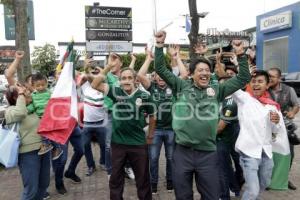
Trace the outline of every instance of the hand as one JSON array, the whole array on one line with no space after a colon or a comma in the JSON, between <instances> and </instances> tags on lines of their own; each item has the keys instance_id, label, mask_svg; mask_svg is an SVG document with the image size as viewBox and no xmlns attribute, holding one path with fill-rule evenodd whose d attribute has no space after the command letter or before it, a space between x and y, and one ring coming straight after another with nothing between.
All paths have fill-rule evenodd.
<instances>
[{"instance_id":1,"label":"hand","mask_svg":"<svg viewBox=\"0 0 300 200\"><path fill-rule=\"evenodd\" d=\"M249 69L251 76L255 76L257 68L254 64L252 67L251 65Z\"/></svg>"},{"instance_id":2,"label":"hand","mask_svg":"<svg viewBox=\"0 0 300 200\"><path fill-rule=\"evenodd\" d=\"M129 56L131 56L131 60L134 61L138 60L137 59L136 54L133 53Z\"/></svg>"},{"instance_id":3,"label":"hand","mask_svg":"<svg viewBox=\"0 0 300 200\"><path fill-rule=\"evenodd\" d=\"M24 57L25 53L24 51L16 51L15 56L16 59L22 59Z\"/></svg>"},{"instance_id":4,"label":"hand","mask_svg":"<svg viewBox=\"0 0 300 200\"><path fill-rule=\"evenodd\" d=\"M232 43L233 48L236 55L239 55L244 54L244 45L242 40L233 40Z\"/></svg>"},{"instance_id":5,"label":"hand","mask_svg":"<svg viewBox=\"0 0 300 200\"><path fill-rule=\"evenodd\" d=\"M149 146L150 145L153 143L153 136L151 137L147 136L146 138L146 142Z\"/></svg>"},{"instance_id":6,"label":"hand","mask_svg":"<svg viewBox=\"0 0 300 200\"><path fill-rule=\"evenodd\" d=\"M275 111L270 111L270 118L271 122L276 123L274 124L278 124L280 119L279 116L279 114Z\"/></svg>"},{"instance_id":7,"label":"hand","mask_svg":"<svg viewBox=\"0 0 300 200\"><path fill-rule=\"evenodd\" d=\"M180 49L179 45L171 44L170 44L168 48L168 53L171 57L171 59L176 59L178 57L179 53L179 47Z\"/></svg>"},{"instance_id":8,"label":"hand","mask_svg":"<svg viewBox=\"0 0 300 200\"><path fill-rule=\"evenodd\" d=\"M221 47L218 52L217 50L216 57L216 64L220 64L221 62L222 52L223 54L222 49Z\"/></svg>"},{"instance_id":9,"label":"hand","mask_svg":"<svg viewBox=\"0 0 300 200\"><path fill-rule=\"evenodd\" d=\"M18 94L24 94L25 96L26 92L26 87L25 87L19 83L16 83L15 86L17 90Z\"/></svg>"},{"instance_id":10,"label":"hand","mask_svg":"<svg viewBox=\"0 0 300 200\"><path fill-rule=\"evenodd\" d=\"M256 52L255 47L251 47L250 49L249 47L246 53L249 57L250 60L253 60L255 57L256 56Z\"/></svg>"},{"instance_id":11,"label":"hand","mask_svg":"<svg viewBox=\"0 0 300 200\"><path fill-rule=\"evenodd\" d=\"M145 49L146 59L152 61L154 60L154 56L152 52L150 51L152 50L148 50L147 46Z\"/></svg>"},{"instance_id":12,"label":"hand","mask_svg":"<svg viewBox=\"0 0 300 200\"><path fill-rule=\"evenodd\" d=\"M108 66L112 66L115 67L117 65L119 57L114 53L111 53L109 56L107 64Z\"/></svg>"},{"instance_id":13,"label":"hand","mask_svg":"<svg viewBox=\"0 0 300 200\"><path fill-rule=\"evenodd\" d=\"M198 44L194 45L193 49L194 48L196 54L198 54L203 55L207 53L208 49L206 44L202 42L198 42L196 43Z\"/></svg>"},{"instance_id":14,"label":"hand","mask_svg":"<svg viewBox=\"0 0 300 200\"><path fill-rule=\"evenodd\" d=\"M292 119L294 119L295 115L294 112L290 111L289 112L285 111L284 113L285 113L287 118Z\"/></svg>"},{"instance_id":15,"label":"hand","mask_svg":"<svg viewBox=\"0 0 300 200\"><path fill-rule=\"evenodd\" d=\"M86 58L84 61L84 71L87 73L91 72L90 71L91 66L92 66L95 61L94 62L93 58Z\"/></svg>"},{"instance_id":16,"label":"hand","mask_svg":"<svg viewBox=\"0 0 300 200\"><path fill-rule=\"evenodd\" d=\"M234 55L230 57L230 62L236 66L238 66L237 56L234 54Z\"/></svg>"},{"instance_id":17,"label":"hand","mask_svg":"<svg viewBox=\"0 0 300 200\"><path fill-rule=\"evenodd\" d=\"M156 42L159 46L160 45L164 44L166 36L166 32L164 31L160 31L155 34Z\"/></svg>"}]
</instances>

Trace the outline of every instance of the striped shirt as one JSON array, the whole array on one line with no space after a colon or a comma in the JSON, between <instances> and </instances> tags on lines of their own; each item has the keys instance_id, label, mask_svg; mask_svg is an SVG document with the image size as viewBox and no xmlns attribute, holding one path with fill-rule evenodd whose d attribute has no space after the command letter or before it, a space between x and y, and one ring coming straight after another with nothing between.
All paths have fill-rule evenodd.
<instances>
[{"instance_id":1,"label":"striped shirt","mask_svg":"<svg viewBox=\"0 0 300 200\"><path fill-rule=\"evenodd\" d=\"M83 121L86 122L95 122L103 120L105 116L104 103L104 98L103 93L100 92L92 88L89 82L87 81L81 86L83 95L84 107L84 116Z\"/></svg>"}]
</instances>

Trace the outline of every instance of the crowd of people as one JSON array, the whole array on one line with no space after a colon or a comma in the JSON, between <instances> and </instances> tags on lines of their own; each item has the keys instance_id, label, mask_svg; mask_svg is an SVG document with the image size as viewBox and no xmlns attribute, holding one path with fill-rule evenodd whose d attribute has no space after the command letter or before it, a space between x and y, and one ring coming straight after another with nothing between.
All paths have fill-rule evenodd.
<instances>
[{"instance_id":1,"label":"crowd of people","mask_svg":"<svg viewBox=\"0 0 300 200\"><path fill-rule=\"evenodd\" d=\"M67 192L63 181L64 177L70 179L75 183L81 183L81 179L76 173L76 168L84 154L87 167L86 176L92 176L96 169L96 164L92 153L91 142L94 138L99 145L100 151L99 166L106 171L110 192L110 200L123 200L124 180L126 175L135 180L138 198L142 200L150 200L158 191L160 151L164 143L166 166L166 190L175 192L176 199L181 200L193 199L193 181L203 200L228 200L232 195L247 200L257 199L265 189L296 189L295 185L288 181L288 173L294 156L293 145L289 145L284 118L293 119L299 110L299 103L294 89L281 82L281 70L275 67L265 71L256 68L254 51L246 54L242 40L232 40L233 51L225 53L230 56L230 64L222 63L222 51L218 52L214 65L206 58L207 47L203 41L193 47L198 56L191 60L187 68L179 56L179 46L173 44L167 49L172 63L166 63L164 52L166 33L160 30L155 36L156 40L155 53L146 50L146 59L138 71L134 71L135 59L133 54L130 67L123 67L122 58L116 53L109 54L105 68L92 66L93 58L86 58L83 72L78 72L77 87L79 98L83 104L83 120L75 126L66 144L60 144L43 137L38 132L39 122L51 97L52 89L48 87L47 78L39 73L28 76L23 84L16 81L14 77L24 52L17 51L15 60L5 72L9 85L6 95L9 106L5 113L5 123L9 125L16 122L20 124L19 132L21 139L18 164L24 187L21 200L37 200L46 199L49 195L47 191L50 181L51 160L55 179L55 186L58 193L63 194ZM65 167L68 157L68 142L72 144L74 152L66 171ZM287 159L278 156L276 149L286 149ZM149 65L154 61L155 71L149 76ZM62 71L56 70L56 80ZM287 163L285 169L283 163Z\"/></svg>"}]
</instances>

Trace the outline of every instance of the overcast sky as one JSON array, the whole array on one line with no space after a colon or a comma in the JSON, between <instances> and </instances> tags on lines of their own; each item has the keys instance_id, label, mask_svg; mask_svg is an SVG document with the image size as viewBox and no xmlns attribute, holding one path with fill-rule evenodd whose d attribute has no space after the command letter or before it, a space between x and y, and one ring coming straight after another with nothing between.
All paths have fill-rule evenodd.
<instances>
[{"instance_id":1,"label":"overcast sky","mask_svg":"<svg viewBox=\"0 0 300 200\"><path fill-rule=\"evenodd\" d=\"M35 36L36 40L30 42L31 46L36 45L42 45L47 42L57 46L57 42L69 41L73 35L76 42L85 42L85 19L84 6L93 4L97 0L33 0L34 6ZM206 28L216 28L219 30L223 30L227 28L232 31L239 31L256 26L256 16L275 9L297 2L297 0L228 0L224 1L220 0L197 0L198 12L209 12L205 19L200 19L200 32L206 32ZM157 0L157 8L158 28L162 27L171 22L174 22L166 30L168 34L167 37L167 42L180 43L186 43L187 34L185 33L185 29L180 27L185 25L185 18L181 15L188 14L188 0ZM147 42L151 36L152 24L152 13L151 4L152 0L100 0L100 6L132 7L133 21L133 42ZM5 40L3 6L0 4L0 45L13 45L14 43Z\"/></svg>"}]
</instances>

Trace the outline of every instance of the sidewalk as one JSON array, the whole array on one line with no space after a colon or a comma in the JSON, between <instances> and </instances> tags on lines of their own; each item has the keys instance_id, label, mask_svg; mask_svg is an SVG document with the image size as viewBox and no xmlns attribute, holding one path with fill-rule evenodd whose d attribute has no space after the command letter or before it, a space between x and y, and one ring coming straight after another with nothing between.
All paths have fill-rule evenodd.
<instances>
[{"instance_id":1,"label":"sidewalk","mask_svg":"<svg viewBox=\"0 0 300 200\"><path fill-rule=\"evenodd\" d=\"M102 170L98 167L97 171L90 177L84 176L87 169L84 156L77 169L77 173L82 179L82 184L72 184L69 180L65 180L65 185L68 192L67 194L63 196L56 193L54 185L54 179L52 174L49 192L52 200L105 200L109 199L109 190L106 172ZM10 170L0 171L0 200L19 200L22 188L21 178L18 169ZM290 176L290 180L299 188L295 191L288 190L286 191L266 191L263 195L263 200L295 200L300 199L300 145L295 147L295 158ZM161 155L160 170L159 174L160 176L158 194L153 196L153 199L158 200L168 200L175 199L174 193L168 193L166 189L164 177L165 177L165 165L164 152L162 151ZM131 180L126 179L124 193L124 200L136 200L137 198L135 186L135 182ZM97 159L99 156L99 148L97 145L93 145L93 151ZM299 113L295 121L299 128L298 128L297 132L300 136L300 116ZM200 196L194 187L195 199L199 199ZM69 149L71 156L72 152L72 146Z\"/></svg>"}]
</instances>

